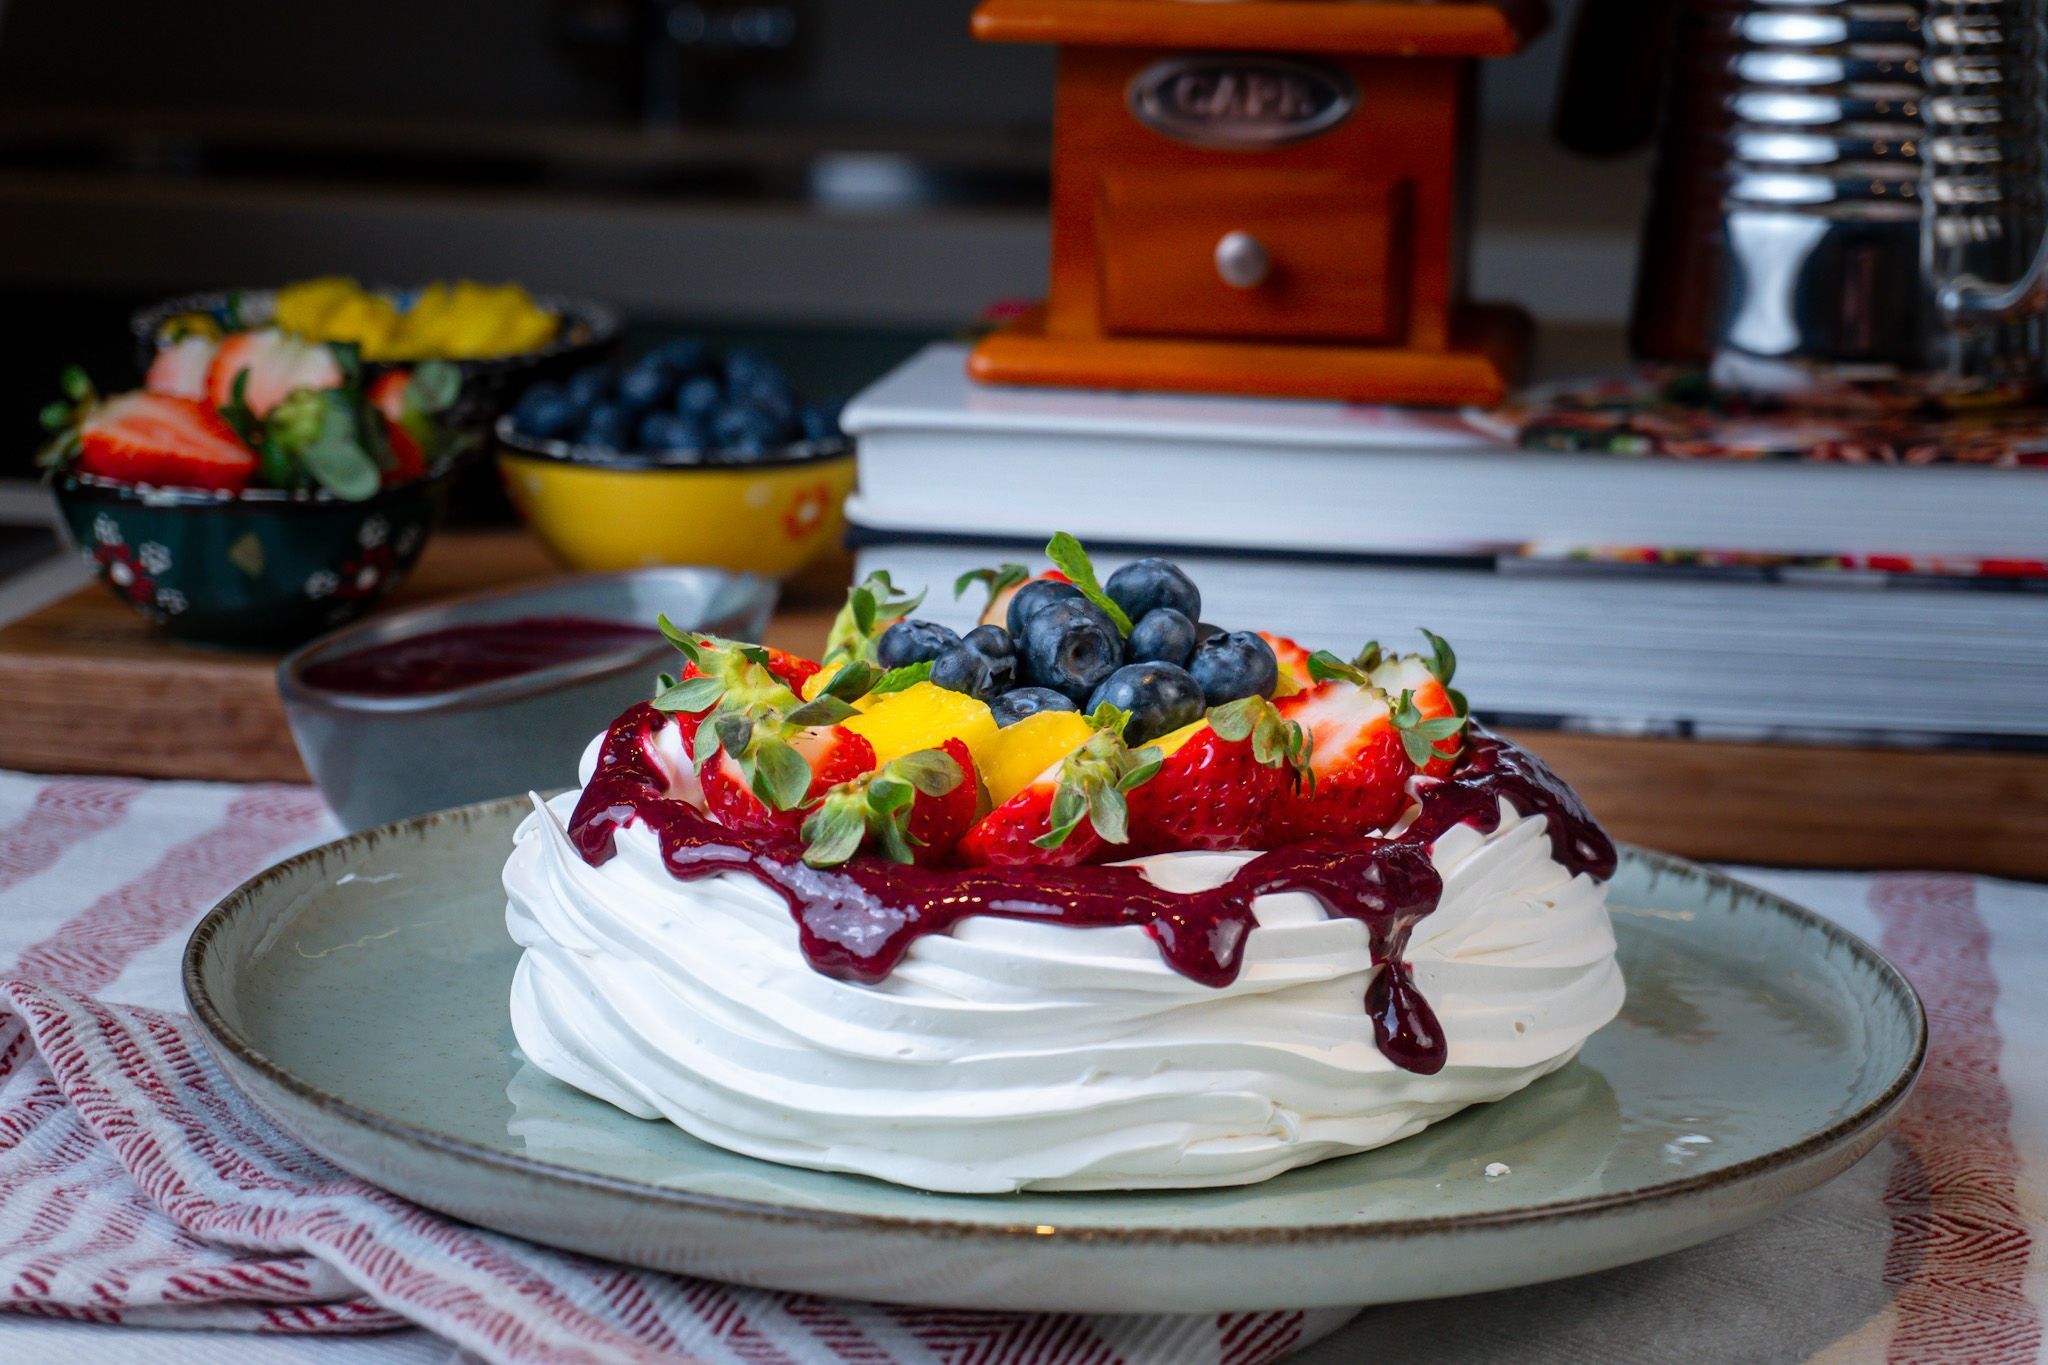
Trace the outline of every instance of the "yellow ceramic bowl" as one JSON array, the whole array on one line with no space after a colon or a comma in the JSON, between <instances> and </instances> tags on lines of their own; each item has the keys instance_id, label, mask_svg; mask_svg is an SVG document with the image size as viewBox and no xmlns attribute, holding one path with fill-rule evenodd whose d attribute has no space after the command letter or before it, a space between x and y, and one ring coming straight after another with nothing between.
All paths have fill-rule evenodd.
<instances>
[{"instance_id":1,"label":"yellow ceramic bowl","mask_svg":"<svg viewBox=\"0 0 2048 1365\"><path fill-rule=\"evenodd\" d=\"M759 464L664 464L641 454L599 457L561 442L536 440L518 435L503 418L497 426L499 464L509 496L537 536L569 568L604 571L670 564L706 565L779 577L795 573L843 533L843 503L856 478L853 449L845 440L796 446Z\"/></svg>"}]
</instances>

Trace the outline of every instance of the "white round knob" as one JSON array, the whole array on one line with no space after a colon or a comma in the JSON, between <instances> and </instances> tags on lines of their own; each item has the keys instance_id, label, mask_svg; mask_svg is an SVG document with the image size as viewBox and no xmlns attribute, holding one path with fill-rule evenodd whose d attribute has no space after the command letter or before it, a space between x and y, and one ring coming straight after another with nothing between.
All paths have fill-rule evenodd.
<instances>
[{"instance_id":1,"label":"white round knob","mask_svg":"<svg viewBox=\"0 0 2048 1365\"><path fill-rule=\"evenodd\" d=\"M1225 234L1216 244L1214 257L1217 273L1224 283L1236 289L1247 290L1257 288L1266 281L1270 271L1270 260L1262 243L1249 232L1234 230Z\"/></svg>"}]
</instances>

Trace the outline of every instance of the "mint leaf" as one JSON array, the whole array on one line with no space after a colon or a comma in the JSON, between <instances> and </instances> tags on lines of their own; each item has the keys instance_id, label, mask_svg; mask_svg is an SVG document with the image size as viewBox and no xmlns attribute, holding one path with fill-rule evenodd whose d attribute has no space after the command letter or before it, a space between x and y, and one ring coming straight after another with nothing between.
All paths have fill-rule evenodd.
<instances>
[{"instance_id":1,"label":"mint leaf","mask_svg":"<svg viewBox=\"0 0 2048 1365\"><path fill-rule=\"evenodd\" d=\"M1055 533L1047 545L1045 554L1068 578L1074 587L1108 616L1123 636L1129 637L1134 627L1127 613L1103 592L1087 553L1078 540L1068 532Z\"/></svg>"},{"instance_id":2,"label":"mint leaf","mask_svg":"<svg viewBox=\"0 0 2048 1365\"><path fill-rule=\"evenodd\" d=\"M880 695L905 690L919 683L929 680L933 669L933 661L927 660L899 667L883 673L870 684L865 695Z\"/></svg>"}]
</instances>

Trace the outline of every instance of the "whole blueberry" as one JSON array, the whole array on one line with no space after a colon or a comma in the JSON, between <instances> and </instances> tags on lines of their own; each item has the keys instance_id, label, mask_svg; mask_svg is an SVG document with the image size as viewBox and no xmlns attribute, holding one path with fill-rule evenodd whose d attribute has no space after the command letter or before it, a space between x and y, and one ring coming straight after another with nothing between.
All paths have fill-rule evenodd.
<instances>
[{"instance_id":1,"label":"whole blueberry","mask_svg":"<svg viewBox=\"0 0 2048 1365\"><path fill-rule=\"evenodd\" d=\"M1013 688L999 696L991 705L992 712L999 728L1006 727L1032 715L1052 711L1076 712L1080 709L1072 699L1058 692L1043 687L1025 686Z\"/></svg>"},{"instance_id":2,"label":"whole blueberry","mask_svg":"<svg viewBox=\"0 0 2048 1365\"><path fill-rule=\"evenodd\" d=\"M705 369L710 361L710 351L703 341L692 338L678 338L665 343L650 353L651 358L658 360L672 373L679 376L693 374Z\"/></svg>"},{"instance_id":3,"label":"whole blueberry","mask_svg":"<svg viewBox=\"0 0 2048 1365\"><path fill-rule=\"evenodd\" d=\"M1024 682L1057 690L1077 702L1083 702L1122 662L1123 638L1105 613L1082 597L1057 600L1030 614L1021 640L1022 674Z\"/></svg>"},{"instance_id":4,"label":"whole blueberry","mask_svg":"<svg viewBox=\"0 0 2048 1365\"><path fill-rule=\"evenodd\" d=\"M1159 661L1184 667L1196 644L1196 627L1184 614L1170 607L1160 607L1148 612L1138 620L1126 643L1125 659L1131 663Z\"/></svg>"},{"instance_id":5,"label":"whole blueberry","mask_svg":"<svg viewBox=\"0 0 2048 1365\"><path fill-rule=\"evenodd\" d=\"M1149 557L1126 564L1114 572L1103 586L1105 594L1118 604L1134 622L1153 610L1164 607L1176 610L1193 622L1200 619L1201 595L1193 581L1177 566L1161 558Z\"/></svg>"},{"instance_id":6,"label":"whole blueberry","mask_svg":"<svg viewBox=\"0 0 2048 1365\"><path fill-rule=\"evenodd\" d=\"M654 411L642 418L638 430L639 449L653 451L670 451L698 448L704 444L704 431L700 424L687 417L672 412Z\"/></svg>"},{"instance_id":7,"label":"whole blueberry","mask_svg":"<svg viewBox=\"0 0 2048 1365\"><path fill-rule=\"evenodd\" d=\"M1024 636L1026 623L1038 610L1056 601L1067 599L1085 600L1079 590L1070 583L1055 579L1043 579L1027 582L1012 595L1007 609L1006 620L1009 633L1020 643Z\"/></svg>"},{"instance_id":8,"label":"whole blueberry","mask_svg":"<svg viewBox=\"0 0 2048 1365\"><path fill-rule=\"evenodd\" d=\"M611 395L614 381L613 371L608 366L594 365L578 371L568 379L563 387L569 401L580 413L584 413Z\"/></svg>"},{"instance_id":9,"label":"whole blueberry","mask_svg":"<svg viewBox=\"0 0 2048 1365\"><path fill-rule=\"evenodd\" d=\"M954 646L934 660L930 681L940 688L966 694L992 704L1003 692L1014 673L1014 660L993 661L977 650L963 645Z\"/></svg>"},{"instance_id":10,"label":"whole blueberry","mask_svg":"<svg viewBox=\"0 0 2048 1365\"><path fill-rule=\"evenodd\" d=\"M981 653L992 661L1015 660L1017 656L1016 641L1005 628L995 625L983 625L972 629L963 639L963 643Z\"/></svg>"},{"instance_id":11,"label":"whole blueberry","mask_svg":"<svg viewBox=\"0 0 2048 1365\"><path fill-rule=\"evenodd\" d=\"M581 444L617 450L630 449L637 434L637 410L614 401L608 401L595 406L585 420L579 438Z\"/></svg>"},{"instance_id":12,"label":"whole blueberry","mask_svg":"<svg viewBox=\"0 0 2048 1365\"><path fill-rule=\"evenodd\" d=\"M887 627L876 643L876 660L883 668L892 669L937 658L962 643L958 634L949 628L937 623L919 620L901 620Z\"/></svg>"},{"instance_id":13,"label":"whole blueberry","mask_svg":"<svg viewBox=\"0 0 2048 1365\"><path fill-rule=\"evenodd\" d=\"M729 403L714 410L709 420L709 431L713 445L721 449L741 448L750 442L764 448L777 442L779 433L773 419L751 408Z\"/></svg>"},{"instance_id":14,"label":"whole blueberry","mask_svg":"<svg viewBox=\"0 0 2048 1365\"><path fill-rule=\"evenodd\" d=\"M620 376L617 385L617 397L619 401L644 409L668 406L672 400L676 375L663 364L649 359L637 363Z\"/></svg>"},{"instance_id":15,"label":"whole blueberry","mask_svg":"<svg viewBox=\"0 0 2048 1365\"><path fill-rule=\"evenodd\" d=\"M1200 685L1209 705L1214 706L1249 696L1272 696L1278 681L1277 658L1269 645L1257 633L1241 631L1211 636L1197 645L1186 669Z\"/></svg>"},{"instance_id":16,"label":"whole blueberry","mask_svg":"<svg viewBox=\"0 0 2048 1365\"><path fill-rule=\"evenodd\" d=\"M528 388L513 409L513 426L522 434L539 439L554 439L567 436L580 415L561 387L549 382L540 382Z\"/></svg>"},{"instance_id":17,"label":"whole blueberry","mask_svg":"<svg viewBox=\"0 0 2048 1365\"><path fill-rule=\"evenodd\" d=\"M804 439L814 442L836 441L843 435L839 422L839 407L813 404L804 406L799 413L799 423Z\"/></svg>"},{"instance_id":18,"label":"whole blueberry","mask_svg":"<svg viewBox=\"0 0 2048 1365\"><path fill-rule=\"evenodd\" d=\"M681 414L705 417L724 402L724 389L716 377L706 374L698 374L684 380L678 388L675 407Z\"/></svg>"},{"instance_id":19,"label":"whole blueberry","mask_svg":"<svg viewBox=\"0 0 2048 1365\"><path fill-rule=\"evenodd\" d=\"M1184 669L1169 663L1153 661L1126 665L1116 670L1090 694L1084 709L1089 715L1105 703L1131 714L1123 736L1128 744L1139 745L1201 719L1205 710L1203 689Z\"/></svg>"},{"instance_id":20,"label":"whole blueberry","mask_svg":"<svg viewBox=\"0 0 2048 1365\"><path fill-rule=\"evenodd\" d=\"M724 362L724 372L728 384L736 388L758 381L787 384L787 379L779 365L759 351L747 348L736 348L728 353Z\"/></svg>"},{"instance_id":21,"label":"whole blueberry","mask_svg":"<svg viewBox=\"0 0 2048 1365\"><path fill-rule=\"evenodd\" d=\"M753 408L775 419L778 425L795 430L799 421L797 404L793 392L784 386L764 381L754 381L743 385L734 385L731 394L732 400Z\"/></svg>"}]
</instances>

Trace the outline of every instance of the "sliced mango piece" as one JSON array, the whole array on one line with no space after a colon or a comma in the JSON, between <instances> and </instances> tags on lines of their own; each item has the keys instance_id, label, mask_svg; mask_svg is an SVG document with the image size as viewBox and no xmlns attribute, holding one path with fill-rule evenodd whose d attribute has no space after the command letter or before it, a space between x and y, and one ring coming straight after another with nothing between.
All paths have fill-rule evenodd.
<instances>
[{"instance_id":1,"label":"sliced mango piece","mask_svg":"<svg viewBox=\"0 0 2048 1365\"><path fill-rule=\"evenodd\" d=\"M1032 715L1001 730L986 744L984 753L977 755L977 764L993 805L1000 806L1024 789L1044 771L1086 743L1095 731L1078 713L1049 711Z\"/></svg>"},{"instance_id":2,"label":"sliced mango piece","mask_svg":"<svg viewBox=\"0 0 2048 1365\"><path fill-rule=\"evenodd\" d=\"M1159 750L1163 757L1170 756L1209 726L1206 717L1150 741L1150 746Z\"/></svg>"},{"instance_id":3,"label":"sliced mango piece","mask_svg":"<svg viewBox=\"0 0 2048 1365\"><path fill-rule=\"evenodd\" d=\"M878 765L911 752L937 747L949 738L960 738L967 746L978 768L983 765L985 752L999 732L988 705L965 694L945 690L927 681L878 699L861 715L841 722L845 728L866 737L876 750Z\"/></svg>"}]
</instances>

